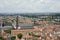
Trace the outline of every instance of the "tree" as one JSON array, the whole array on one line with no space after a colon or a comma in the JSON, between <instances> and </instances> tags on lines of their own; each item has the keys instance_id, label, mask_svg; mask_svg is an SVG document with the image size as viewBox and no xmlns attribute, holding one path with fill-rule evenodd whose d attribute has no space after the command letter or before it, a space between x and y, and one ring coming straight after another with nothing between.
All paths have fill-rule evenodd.
<instances>
[{"instance_id":1,"label":"tree","mask_svg":"<svg viewBox=\"0 0 60 40\"><path fill-rule=\"evenodd\" d=\"M15 40L16 38L16 36L12 36L11 39L11 40Z\"/></svg>"},{"instance_id":2,"label":"tree","mask_svg":"<svg viewBox=\"0 0 60 40\"><path fill-rule=\"evenodd\" d=\"M4 40L4 38L2 37L0 37L0 40Z\"/></svg>"},{"instance_id":3,"label":"tree","mask_svg":"<svg viewBox=\"0 0 60 40\"><path fill-rule=\"evenodd\" d=\"M28 34L31 36L31 33Z\"/></svg>"},{"instance_id":4,"label":"tree","mask_svg":"<svg viewBox=\"0 0 60 40\"><path fill-rule=\"evenodd\" d=\"M11 34L11 30L5 30L3 31L9 34Z\"/></svg>"},{"instance_id":5,"label":"tree","mask_svg":"<svg viewBox=\"0 0 60 40\"><path fill-rule=\"evenodd\" d=\"M46 18L46 21L50 21L54 20L50 17Z\"/></svg>"},{"instance_id":6,"label":"tree","mask_svg":"<svg viewBox=\"0 0 60 40\"><path fill-rule=\"evenodd\" d=\"M16 36L20 39L22 38L22 34L21 33Z\"/></svg>"},{"instance_id":7,"label":"tree","mask_svg":"<svg viewBox=\"0 0 60 40\"><path fill-rule=\"evenodd\" d=\"M33 37L40 37L40 35L38 35L32 34Z\"/></svg>"},{"instance_id":8,"label":"tree","mask_svg":"<svg viewBox=\"0 0 60 40\"><path fill-rule=\"evenodd\" d=\"M11 34L11 30L14 30L13 26L12 28L10 28L6 30L4 30L5 33L10 34Z\"/></svg>"},{"instance_id":9,"label":"tree","mask_svg":"<svg viewBox=\"0 0 60 40\"><path fill-rule=\"evenodd\" d=\"M36 35L32 33L29 33L29 36L38 37L40 37L40 35Z\"/></svg>"}]
</instances>

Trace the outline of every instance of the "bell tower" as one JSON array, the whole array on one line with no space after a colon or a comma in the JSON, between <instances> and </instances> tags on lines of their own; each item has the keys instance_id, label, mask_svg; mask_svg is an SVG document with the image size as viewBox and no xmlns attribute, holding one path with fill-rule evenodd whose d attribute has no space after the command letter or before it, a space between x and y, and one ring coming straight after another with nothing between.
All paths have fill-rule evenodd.
<instances>
[{"instance_id":1,"label":"bell tower","mask_svg":"<svg viewBox=\"0 0 60 40\"><path fill-rule=\"evenodd\" d=\"M16 18L16 28L17 30L19 25L18 24L18 15Z\"/></svg>"}]
</instances>

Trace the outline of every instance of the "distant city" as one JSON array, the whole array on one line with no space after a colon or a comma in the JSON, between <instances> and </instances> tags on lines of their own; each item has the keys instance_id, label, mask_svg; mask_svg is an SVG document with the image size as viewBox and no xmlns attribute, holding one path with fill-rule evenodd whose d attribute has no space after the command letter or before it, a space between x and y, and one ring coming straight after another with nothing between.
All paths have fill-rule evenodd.
<instances>
[{"instance_id":1,"label":"distant city","mask_svg":"<svg viewBox=\"0 0 60 40\"><path fill-rule=\"evenodd\" d=\"M60 13L10 13L12 14L8 13L10 14L6 13L2 13L4 14L0 13L0 40L60 40Z\"/></svg>"}]
</instances>

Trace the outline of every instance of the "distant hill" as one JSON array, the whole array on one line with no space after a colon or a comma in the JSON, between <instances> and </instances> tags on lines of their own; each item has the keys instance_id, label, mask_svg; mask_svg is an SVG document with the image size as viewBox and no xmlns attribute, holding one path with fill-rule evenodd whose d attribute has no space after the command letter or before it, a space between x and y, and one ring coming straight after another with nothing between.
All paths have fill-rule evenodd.
<instances>
[{"instance_id":1,"label":"distant hill","mask_svg":"<svg viewBox=\"0 0 60 40\"><path fill-rule=\"evenodd\" d=\"M42 16L46 15L50 16L49 15L55 16L53 15L57 16L55 15L60 16L60 13L10 13L12 14L5 13L1 14L3 13L0 13L0 16L39 16L40 14L40 16L44 15Z\"/></svg>"}]
</instances>

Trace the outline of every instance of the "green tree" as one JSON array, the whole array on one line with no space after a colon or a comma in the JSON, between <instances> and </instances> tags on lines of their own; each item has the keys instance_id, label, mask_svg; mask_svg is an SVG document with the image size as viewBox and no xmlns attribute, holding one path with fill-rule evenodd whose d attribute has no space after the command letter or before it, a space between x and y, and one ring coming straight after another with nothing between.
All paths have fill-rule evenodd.
<instances>
[{"instance_id":1,"label":"green tree","mask_svg":"<svg viewBox=\"0 0 60 40\"><path fill-rule=\"evenodd\" d=\"M29 33L30 36L36 37L40 37L40 35L36 35L32 33Z\"/></svg>"},{"instance_id":2,"label":"green tree","mask_svg":"<svg viewBox=\"0 0 60 40\"><path fill-rule=\"evenodd\" d=\"M12 36L11 39L11 40L15 40L16 38L16 36Z\"/></svg>"},{"instance_id":3,"label":"green tree","mask_svg":"<svg viewBox=\"0 0 60 40\"><path fill-rule=\"evenodd\" d=\"M20 39L22 38L22 34L21 33L16 36Z\"/></svg>"},{"instance_id":4,"label":"green tree","mask_svg":"<svg viewBox=\"0 0 60 40\"><path fill-rule=\"evenodd\" d=\"M40 35L38 35L32 34L33 37L40 37Z\"/></svg>"},{"instance_id":5,"label":"green tree","mask_svg":"<svg viewBox=\"0 0 60 40\"><path fill-rule=\"evenodd\" d=\"M0 37L0 40L4 40L4 38L2 37Z\"/></svg>"},{"instance_id":6,"label":"green tree","mask_svg":"<svg viewBox=\"0 0 60 40\"><path fill-rule=\"evenodd\" d=\"M50 17L46 18L46 21L50 21L54 20Z\"/></svg>"},{"instance_id":7,"label":"green tree","mask_svg":"<svg viewBox=\"0 0 60 40\"><path fill-rule=\"evenodd\" d=\"M5 30L3 31L9 34L11 34L11 30Z\"/></svg>"}]
</instances>

